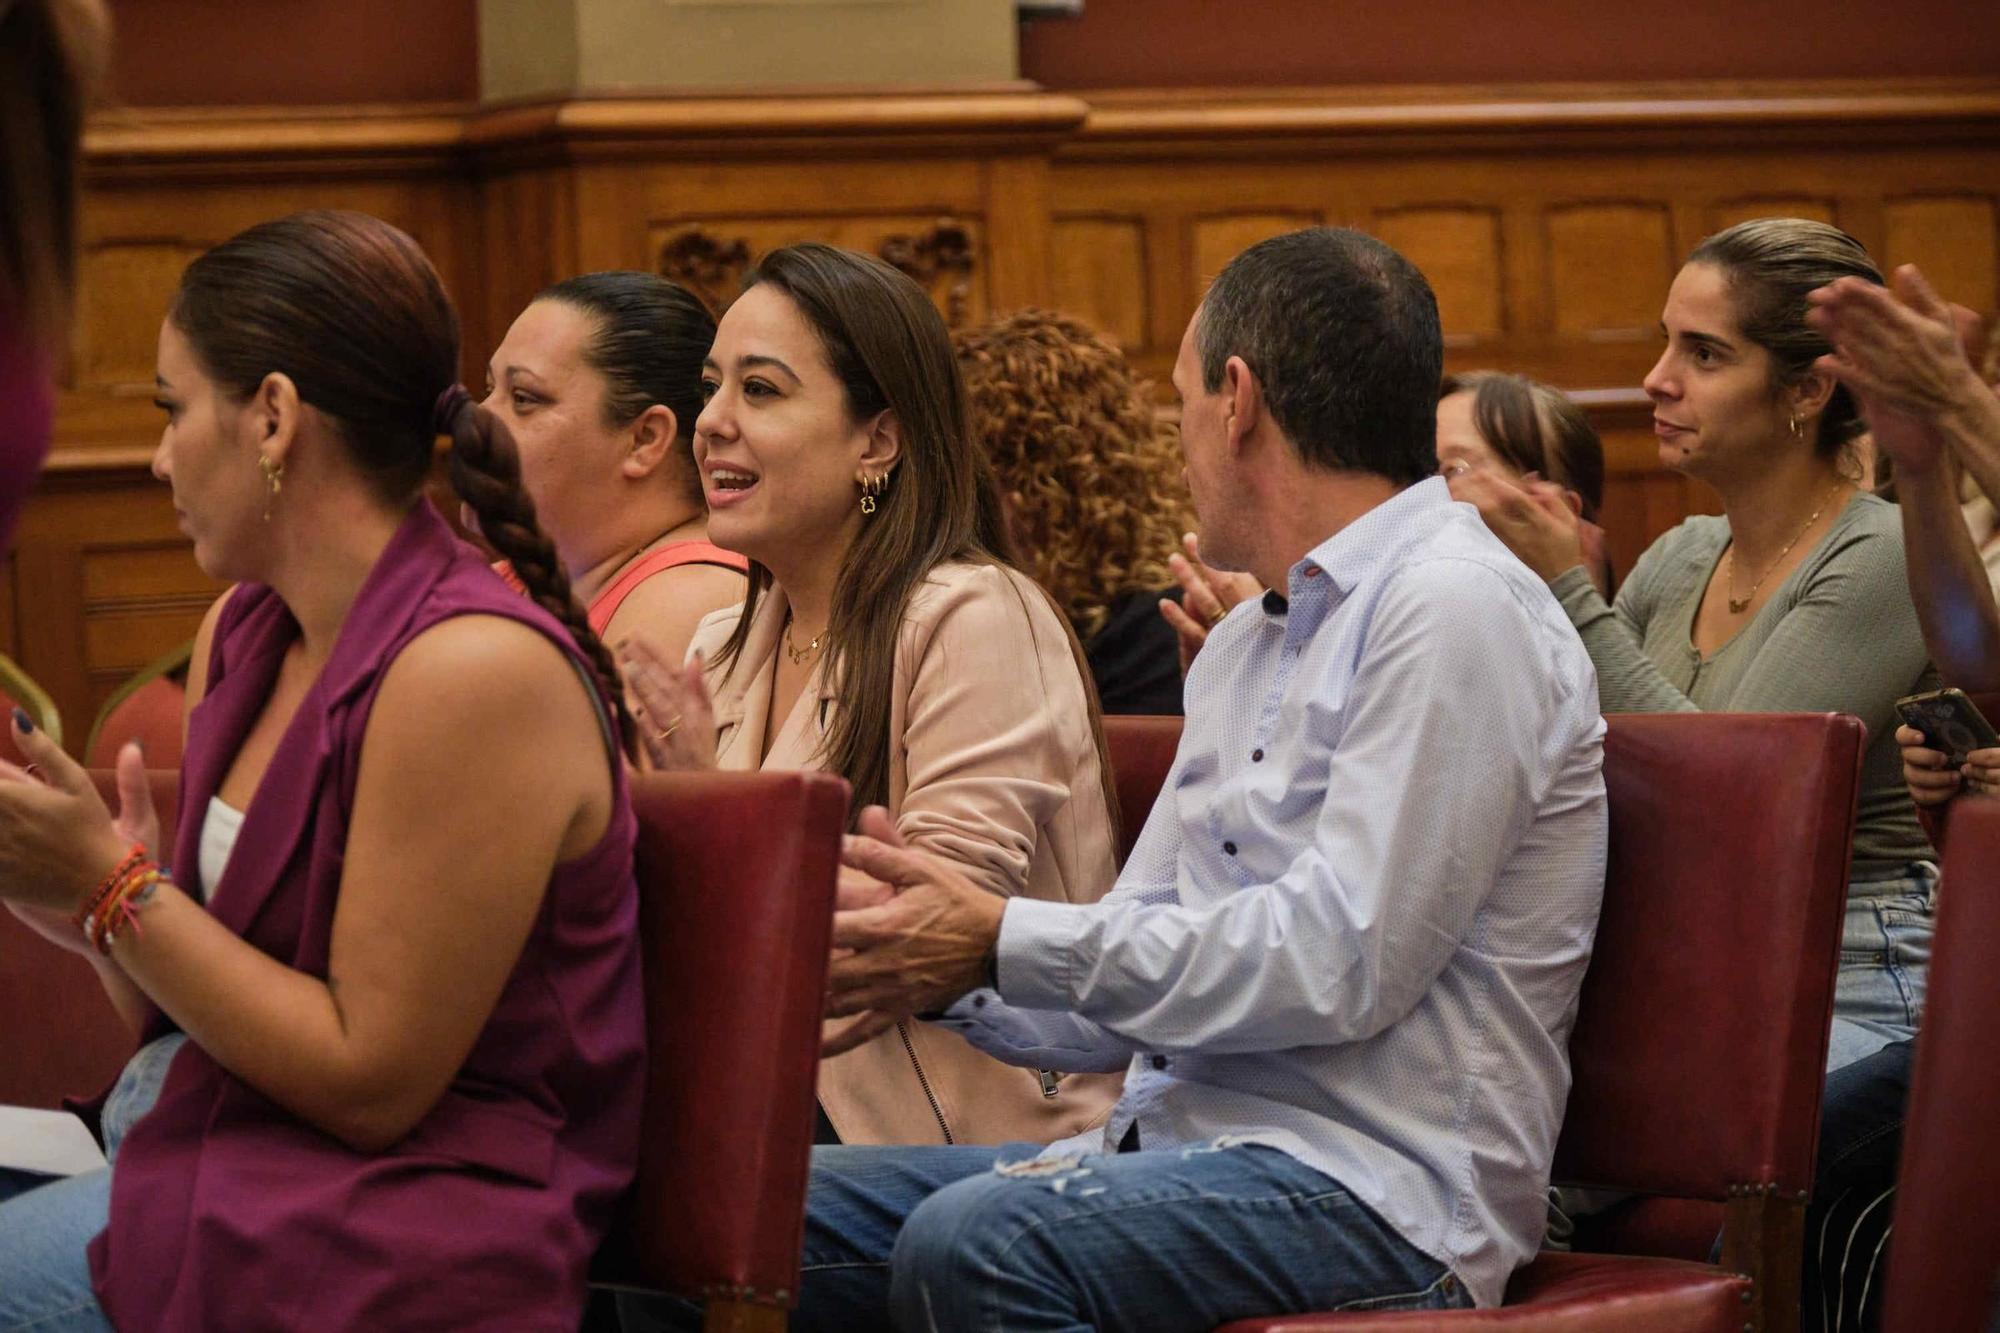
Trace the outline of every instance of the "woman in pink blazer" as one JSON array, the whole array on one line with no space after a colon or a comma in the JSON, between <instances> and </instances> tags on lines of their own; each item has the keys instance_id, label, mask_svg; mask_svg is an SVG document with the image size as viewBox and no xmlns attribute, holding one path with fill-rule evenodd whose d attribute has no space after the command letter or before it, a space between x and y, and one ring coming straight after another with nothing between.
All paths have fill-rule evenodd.
<instances>
[{"instance_id":1,"label":"woman in pink blazer","mask_svg":"<svg viewBox=\"0 0 2000 1333\"><path fill-rule=\"evenodd\" d=\"M703 621L685 669L634 652L629 677L645 707L644 742L661 767L826 768L852 783L855 809L884 804L908 841L950 859L994 893L1086 902L1106 893L1115 875L1112 802L1097 710L1074 633L1046 593L1002 559L997 505L967 419L962 383L944 323L917 284L877 259L811 243L766 255L722 320L703 375L707 403L696 425L695 451L706 481L711 539L752 559L748 599ZM821 1066L822 1137L853 1143L987 1143L1053 1140L1085 1129L1110 1110L1119 1077L1004 1067L942 1029L907 1021Z\"/></svg>"}]
</instances>

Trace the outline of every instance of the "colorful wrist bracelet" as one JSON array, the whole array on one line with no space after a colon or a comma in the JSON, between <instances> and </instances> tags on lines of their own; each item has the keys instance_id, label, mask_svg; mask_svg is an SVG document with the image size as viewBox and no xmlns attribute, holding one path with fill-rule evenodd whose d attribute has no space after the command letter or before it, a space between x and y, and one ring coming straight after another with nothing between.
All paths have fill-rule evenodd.
<instances>
[{"instance_id":1,"label":"colorful wrist bracelet","mask_svg":"<svg viewBox=\"0 0 2000 1333\"><path fill-rule=\"evenodd\" d=\"M91 924L91 939L100 954L108 956L114 942L125 925L131 925L134 935L143 936L138 909L151 899L165 876L158 867L149 862L144 862L103 905Z\"/></svg>"},{"instance_id":2,"label":"colorful wrist bracelet","mask_svg":"<svg viewBox=\"0 0 2000 1333\"><path fill-rule=\"evenodd\" d=\"M143 845L135 842L121 861L104 877L71 918L72 924L83 930L103 902L138 865L146 860L147 853Z\"/></svg>"}]
</instances>

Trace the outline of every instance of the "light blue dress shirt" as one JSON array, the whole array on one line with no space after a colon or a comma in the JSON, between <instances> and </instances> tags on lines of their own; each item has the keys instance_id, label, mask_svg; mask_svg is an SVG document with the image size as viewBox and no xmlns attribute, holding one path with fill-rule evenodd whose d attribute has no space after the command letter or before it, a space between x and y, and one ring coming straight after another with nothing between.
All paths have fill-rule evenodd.
<instances>
[{"instance_id":1,"label":"light blue dress shirt","mask_svg":"<svg viewBox=\"0 0 2000 1333\"><path fill-rule=\"evenodd\" d=\"M1601 722L1592 663L1554 596L1433 478L1399 493L1323 543L1289 571L1288 594L1241 603L1214 630L1187 679L1185 732L1161 795L1112 894L1088 907L1015 898L1006 907L998 949L998 988L966 995L942 1020L987 1052L1015 1064L1065 1070L1128 1070L1125 1092L1103 1129L1052 1146L1049 1152L1112 1151L1135 1122L1147 1151L1222 1139L1275 1146L1333 1177L1421 1250L1452 1268L1482 1306L1500 1302L1509 1273L1536 1250L1545 1225L1545 1187L1569 1084L1566 1047L1601 903L1607 846Z\"/></svg>"}]
</instances>

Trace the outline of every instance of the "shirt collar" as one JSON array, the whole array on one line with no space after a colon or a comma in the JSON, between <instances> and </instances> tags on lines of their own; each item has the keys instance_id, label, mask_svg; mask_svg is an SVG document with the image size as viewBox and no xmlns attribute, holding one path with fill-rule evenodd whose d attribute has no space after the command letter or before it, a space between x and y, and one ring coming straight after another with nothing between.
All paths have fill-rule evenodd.
<instances>
[{"instance_id":1,"label":"shirt collar","mask_svg":"<svg viewBox=\"0 0 2000 1333\"><path fill-rule=\"evenodd\" d=\"M1363 514L1308 552L1289 572L1290 593L1295 599L1303 587L1324 574L1343 599L1402 547L1418 520L1453 503L1446 483L1442 477L1432 477L1408 487Z\"/></svg>"}]
</instances>

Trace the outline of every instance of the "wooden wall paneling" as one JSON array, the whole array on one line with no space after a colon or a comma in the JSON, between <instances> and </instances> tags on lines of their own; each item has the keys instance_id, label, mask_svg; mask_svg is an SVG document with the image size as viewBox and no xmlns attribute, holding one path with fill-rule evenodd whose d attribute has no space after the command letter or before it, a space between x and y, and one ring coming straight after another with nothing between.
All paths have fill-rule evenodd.
<instances>
[{"instance_id":1,"label":"wooden wall paneling","mask_svg":"<svg viewBox=\"0 0 2000 1333\"><path fill-rule=\"evenodd\" d=\"M1553 205L1544 215L1554 333L1560 337L1592 342L1638 342L1651 337L1658 318L1660 298L1679 264L1670 206L1653 200L1595 200Z\"/></svg>"},{"instance_id":2,"label":"wooden wall paneling","mask_svg":"<svg viewBox=\"0 0 2000 1333\"><path fill-rule=\"evenodd\" d=\"M1796 217L1838 225L1838 205L1832 197L1751 195L1717 200L1707 211L1704 228L1709 234L1747 220L1772 217Z\"/></svg>"},{"instance_id":3,"label":"wooden wall paneling","mask_svg":"<svg viewBox=\"0 0 2000 1333\"><path fill-rule=\"evenodd\" d=\"M571 172L557 167L531 167L494 172L480 180L480 230L486 263L480 276L485 316L476 351L482 368L512 321L538 292L552 283L585 270L575 253L578 241L577 213Z\"/></svg>"},{"instance_id":4,"label":"wooden wall paneling","mask_svg":"<svg viewBox=\"0 0 2000 1333\"><path fill-rule=\"evenodd\" d=\"M1055 218L1050 231L1051 271L1048 302L1055 308L1085 321L1129 351L1142 351L1159 338L1151 334L1153 305L1145 221L1135 216L1067 216Z\"/></svg>"},{"instance_id":5,"label":"wooden wall paneling","mask_svg":"<svg viewBox=\"0 0 2000 1333\"><path fill-rule=\"evenodd\" d=\"M149 445L157 436L160 416L152 406L156 335L186 263L203 251L253 224L310 208L343 207L370 213L407 230L427 251L453 295L475 290L478 284L469 256L467 192L458 185L406 180L225 181L212 184L140 183L124 178L87 189L80 230L79 315L59 417L58 443L77 447Z\"/></svg>"},{"instance_id":6,"label":"wooden wall paneling","mask_svg":"<svg viewBox=\"0 0 2000 1333\"><path fill-rule=\"evenodd\" d=\"M899 162L757 162L725 164L670 163L640 168L638 213L625 224L636 227L655 268L669 249L700 241L720 257L706 293L719 306L732 300L741 271L763 253L783 245L815 240L874 253L903 255L910 267L931 275L928 284L941 309L960 324L982 323L991 311L994 259L987 238L988 177L979 161L965 160L923 161L920 170ZM1031 250L1009 252L1011 290L1025 296L1018 270L1036 265Z\"/></svg>"},{"instance_id":7,"label":"wooden wall paneling","mask_svg":"<svg viewBox=\"0 0 2000 1333\"><path fill-rule=\"evenodd\" d=\"M1407 204L1374 210L1367 226L1373 233L1405 255L1423 271L1436 294L1446 348L1466 350L1490 346L1502 337L1508 327L1505 250L1500 210L1487 204Z\"/></svg>"},{"instance_id":8,"label":"wooden wall paneling","mask_svg":"<svg viewBox=\"0 0 2000 1333\"><path fill-rule=\"evenodd\" d=\"M1260 241L1288 232L1323 223L1323 213L1300 210L1214 213L1190 218L1188 222L1189 276L1192 280L1191 296L1203 290L1232 258Z\"/></svg>"},{"instance_id":9,"label":"wooden wall paneling","mask_svg":"<svg viewBox=\"0 0 2000 1333\"><path fill-rule=\"evenodd\" d=\"M1150 337L1143 347L1127 349L1129 358L1142 373L1154 379L1156 392L1164 399L1174 398L1169 379L1182 341L1205 288L1196 285L1184 269L1186 250L1180 234L1180 214L1167 207L1155 205L1145 212Z\"/></svg>"},{"instance_id":10,"label":"wooden wall paneling","mask_svg":"<svg viewBox=\"0 0 2000 1333\"><path fill-rule=\"evenodd\" d=\"M95 463L74 453L55 462L23 519L16 541L15 564L19 586L17 660L48 689L64 720L66 743L78 751L100 706L130 674L192 635L221 586L200 571L175 519L169 490L136 465Z\"/></svg>"},{"instance_id":11,"label":"wooden wall paneling","mask_svg":"<svg viewBox=\"0 0 2000 1333\"><path fill-rule=\"evenodd\" d=\"M2000 210L1996 210L1997 193L1965 193L1894 196L1883 201L1885 235L1877 259L1886 272L1903 263L1918 263L1934 288L1951 299L1987 312L2000 307Z\"/></svg>"},{"instance_id":12,"label":"wooden wall paneling","mask_svg":"<svg viewBox=\"0 0 2000 1333\"><path fill-rule=\"evenodd\" d=\"M1046 154L999 156L984 163L984 196L982 208L986 224L986 244L990 269L986 286L989 303L995 314L1047 304L1053 280L1049 168Z\"/></svg>"}]
</instances>

